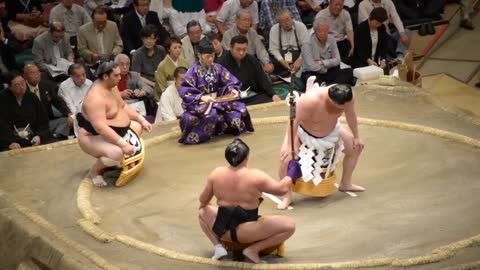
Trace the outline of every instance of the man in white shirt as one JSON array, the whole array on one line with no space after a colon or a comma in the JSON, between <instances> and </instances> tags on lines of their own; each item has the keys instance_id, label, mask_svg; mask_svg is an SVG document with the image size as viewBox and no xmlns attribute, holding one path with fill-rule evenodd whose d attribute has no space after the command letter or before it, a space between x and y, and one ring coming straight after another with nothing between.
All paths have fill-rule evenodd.
<instances>
[{"instance_id":1,"label":"man in white shirt","mask_svg":"<svg viewBox=\"0 0 480 270\"><path fill-rule=\"evenodd\" d=\"M252 17L251 26L255 31L259 22L258 2L251 0L229 0L224 3L216 19L215 24L220 33L223 35L225 31L231 29L235 24L235 17L239 10L248 10Z\"/></svg>"},{"instance_id":2,"label":"man in white shirt","mask_svg":"<svg viewBox=\"0 0 480 270\"><path fill-rule=\"evenodd\" d=\"M166 121L170 121L178 119L183 115L184 111L182 104L182 100L178 92L179 89L187 71L186 67L177 67L174 72L175 83L170 85L161 96L160 102L156 116L155 123Z\"/></svg>"},{"instance_id":3,"label":"man in white shirt","mask_svg":"<svg viewBox=\"0 0 480 270\"><path fill-rule=\"evenodd\" d=\"M62 97L65 102L73 115L75 115L81 111L84 97L92 85L92 81L86 78L86 72L84 66L81 64L73 64L69 69L70 78L61 83L59 87L59 96Z\"/></svg>"}]
</instances>

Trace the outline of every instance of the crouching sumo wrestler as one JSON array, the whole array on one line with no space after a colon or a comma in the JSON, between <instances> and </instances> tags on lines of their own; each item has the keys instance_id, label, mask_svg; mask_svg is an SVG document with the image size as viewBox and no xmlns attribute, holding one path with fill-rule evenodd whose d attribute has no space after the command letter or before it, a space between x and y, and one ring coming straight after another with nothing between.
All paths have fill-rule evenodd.
<instances>
[{"instance_id":1,"label":"crouching sumo wrestler","mask_svg":"<svg viewBox=\"0 0 480 270\"><path fill-rule=\"evenodd\" d=\"M281 196L288 192L295 181L302 176L299 161L293 160L289 162L287 175L281 181L277 181L264 172L257 169L252 169L247 167L249 156L249 148L241 139L236 139L225 149L225 157L230 165L214 169L208 177L206 185L200 196L199 219L200 226L214 246L214 254L212 259L220 259L228 254L221 242L228 242L245 243L247 247L242 250L243 255L256 263L261 263L259 253L264 250L281 244L295 232L295 224L291 217L283 216L265 216L260 218L258 214L258 207L261 200L262 191ZM209 204L214 195L217 200L218 207Z\"/></svg>"},{"instance_id":2,"label":"crouching sumo wrestler","mask_svg":"<svg viewBox=\"0 0 480 270\"><path fill-rule=\"evenodd\" d=\"M98 67L97 74L98 78L85 96L82 108L82 112L77 114L76 119L79 127L78 134L78 141L79 145L83 151L97 159L96 163L90 169L90 176L94 185L102 187L107 185L102 175L104 168L118 166L122 166L122 172L116 183L117 186L124 185L134 177L140 170L143 164L144 151L142 142L140 138L143 128L149 132L152 128L151 124L147 121L139 114L125 104L118 91L117 86L120 79L120 69L114 62L105 62Z\"/></svg>"}]
</instances>

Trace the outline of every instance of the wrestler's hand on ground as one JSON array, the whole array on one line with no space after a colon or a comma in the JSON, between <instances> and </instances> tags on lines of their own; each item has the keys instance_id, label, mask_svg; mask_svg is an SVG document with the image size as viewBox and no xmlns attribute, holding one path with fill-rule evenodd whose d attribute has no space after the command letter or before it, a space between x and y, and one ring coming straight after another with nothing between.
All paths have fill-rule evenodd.
<instances>
[{"instance_id":1,"label":"wrestler's hand on ground","mask_svg":"<svg viewBox=\"0 0 480 270\"><path fill-rule=\"evenodd\" d=\"M288 176L291 178L293 184L295 184L297 180L298 179L302 177L302 174L300 164L297 160L290 160L288 164L287 175Z\"/></svg>"},{"instance_id":2,"label":"wrestler's hand on ground","mask_svg":"<svg viewBox=\"0 0 480 270\"><path fill-rule=\"evenodd\" d=\"M128 143L121 147L121 148L124 154L124 155L129 156L133 156L131 155L135 154L135 149L132 145Z\"/></svg>"},{"instance_id":3,"label":"wrestler's hand on ground","mask_svg":"<svg viewBox=\"0 0 480 270\"><path fill-rule=\"evenodd\" d=\"M359 149L360 151L363 150L364 146L363 142L362 142L361 138L357 137L359 138L354 138L353 143L353 149L355 150Z\"/></svg>"},{"instance_id":4,"label":"wrestler's hand on ground","mask_svg":"<svg viewBox=\"0 0 480 270\"><path fill-rule=\"evenodd\" d=\"M141 124L142 128L148 132L151 132L152 128L152 126L147 120L143 120L140 124Z\"/></svg>"},{"instance_id":5,"label":"wrestler's hand on ground","mask_svg":"<svg viewBox=\"0 0 480 270\"><path fill-rule=\"evenodd\" d=\"M13 144L12 142L9 146L9 148L10 150L19 149L21 148L20 144L19 144L15 142Z\"/></svg>"}]
</instances>

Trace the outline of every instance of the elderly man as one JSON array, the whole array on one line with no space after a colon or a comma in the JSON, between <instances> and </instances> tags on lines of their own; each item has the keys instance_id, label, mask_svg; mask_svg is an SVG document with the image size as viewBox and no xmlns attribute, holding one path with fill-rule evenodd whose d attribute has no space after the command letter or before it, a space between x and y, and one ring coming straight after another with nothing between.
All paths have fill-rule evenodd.
<instances>
[{"instance_id":1,"label":"elderly man","mask_svg":"<svg viewBox=\"0 0 480 270\"><path fill-rule=\"evenodd\" d=\"M352 55L354 50L354 35L351 17L348 11L343 8L344 0L333 0L329 2L328 8L322 10L316 15L315 19L323 19L327 21L329 26L329 34L335 38L342 62L349 63L349 59Z\"/></svg>"},{"instance_id":2,"label":"elderly man","mask_svg":"<svg viewBox=\"0 0 480 270\"><path fill-rule=\"evenodd\" d=\"M153 102L153 89L143 80L138 72L130 71L130 60L126 54L120 54L115 57L115 63L119 66L121 74L121 78L118 85L118 89L122 98L126 103L135 108L138 104L142 107L144 107L137 102L142 102L145 106L145 112L142 112L143 115L150 115L154 116L156 112L156 106L154 106L155 102Z\"/></svg>"},{"instance_id":3,"label":"elderly man","mask_svg":"<svg viewBox=\"0 0 480 270\"><path fill-rule=\"evenodd\" d=\"M280 181L276 181L264 172L257 169L248 168L249 153L250 149L242 140L236 139L226 147L225 157L229 165L215 168L209 175L205 186L200 196L199 221L201 228L214 246L214 254L212 259L220 259L228 254L219 240L225 240L240 243L254 243L242 251L244 255L255 263L261 263L259 252L264 249L280 244L287 240L295 232L295 222L288 216L267 216L260 219L258 215L262 192L266 192L278 195L284 195L302 174L297 160L291 160L288 165L288 172ZM212 197L216 198L218 207L210 204Z\"/></svg>"},{"instance_id":4,"label":"elderly man","mask_svg":"<svg viewBox=\"0 0 480 270\"><path fill-rule=\"evenodd\" d=\"M248 105L258 104L281 100L279 96L273 91L272 84L264 71L259 61L253 56L247 53L248 45L247 37L239 35L232 38L230 50L225 52L225 55L217 62L226 68L236 77L242 82L242 89L240 95L240 101Z\"/></svg>"},{"instance_id":5,"label":"elderly man","mask_svg":"<svg viewBox=\"0 0 480 270\"><path fill-rule=\"evenodd\" d=\"M334 36L329 35L329 26L327 20L319 19L314 22L314 31L302 46L302 69L303 71L301 77L305 83L310 76L316 76L316 81L320 84L324 83L328 85L335 83L353 84L353 73L350 68L340 69L340 65L341 59Z\"/></svg>"},{"instance_id":6,"label":"elderly man","mask_svg":"<svg viewBox=\"0 0 480 270\"><path fill-rule=\"evenodd\" d=\"M92 181L95 186L103 187L107 185L103 177L103 170L108 167L119 166L124 157L133 155L140 150L136 148L138 138L144 129L150 132L152 128L150 123L139 114L126 105L116 87L119 82L121 77L120 69L114 62L104 62L99 67L97 71L98 80L94 82L90 90L85 97L81 113L78 113L76 117L79 125L78 139L78 143L81 149L86 153L96 158L95 164L91 167L89 175Z\"/></svg>"},{"instance_id":7,"label":"elderly man","mask_svg":"<svg viewBox=\"0 0 480 270\"><path fill-rule=\"evenodd\" d=\"M62 71L64 76L67 76L68 66L73 63L74 57L73 52L71 48L69 39L67 35L65 35L65 29L61 21L52 21L49 25L49 31L41 34L34 41L32 51L34 61L42 71L47 72L53 77L59 76L58 72Z\"/></svg>"},{"instance_id":8,"label":"elderly man","mask_svg":"<svg viewBox=\"0 0 480 270\"><path fill-rule=\"evenodd\" d=\"M72 114L75 115L81 111L83 100L86 94L92 85L92 81L86 78L86 74L85 67L81 64L73 64L69 69L70 78L60 84L59 89L59 96L62 97L69 109Z\"/></svg>"},{"instance_id":9,"label":"elderly man","mask_svg":"<svg viewBox=\"0 0 480 270\"><path fill-rule=\"evenodd\" d=\"M92 13L93 22L88 23L80 27L78 37L78 48L80 56L89 64L93 65L100 61L106 61L113 58L122 52L123 47L123 43L116 24L111 21L107 21L107 14L104 8L99 7Z\"/></svg>"},{"instance_id":10,"label":"elderly man","mask_svg":"<svg viewBox=\"0 0 480 270\"><path fill-rule=\"evenodd\" d=\"M248 53L253 55L257 57L260 61L262 63L263 69L267 74L273 72L273 66L271 63L268 52L263 44L263 43L256 31L250 28L252 20L252 16L249 11L245 10L241 10L236 14L235 25L231 29L225 32L222 41L224 49L229 49L231 39L235 36L239 35L243 35L247 37L248 41Z\"/></svg>"},{"instance_id":11,"label":"elderly man","mask_svg":"<svg viewBox=\"0 0 480 270\"><path fill-rule=\"evenodd\" d=\"M384 23L386 28L387 32L397 45L396 48L396 56L399 60L403 60L404 53L407 49L409 45L411 36L411 30L405 29L400 17L392 0L363 0L359 6L358 15L359 13L358 24L368 19L371 12L374 8L379 7L383 7L387 12L389 20ZM395 28L391 28L388 24L393 24Z\"/></svg>"},{"instance_id":12,"label":"elderly man","mask_svg":"<svg viewBox=\"0 0 480 270\"><path fill-rule=\"evenodd\" d=\"M188 22L186 27L187 31L187 35L181 39L182 45L182 58L186 59L190 67L197 59L198 52L198 47L200 40L205 37L202 33L202 29L200 23L197 21L193 20Z\"/></svg>"},{"instance_id":13,"label":"elderly man","mask_svg":"<svg viewBox=\"0 0 480 270\"><path fill-rule=\"evenodd\" d=\"M339 187L339 191L360 192L366 190L362 187L352 184L352 176L353 172L364 146L359 134L356 112L354 107L355 103L351 87L347 85L334 85L327 87L317 87L309 90L298 100L296 108L296 117L293 124L294 150L302 165L302 173L305 178L313 175L314 179L304 179L317 183L322 181L322 168L334 168L335 162L339 160L339 155L335 153L333 158L328 158L329 153L343 150L344 154L342 178ZM288 174L287 166L292 158L291 133L289 124L281 149L281 166L279 172L281 178ZM281 203L276 208L285 209L293 202L290 191ZM350 131L340 126L339 118L344 112ZM338 143L341 137L344 147Z\"/></svg>"},{"instance_id":14,"label":"elderly man","mask_svg":"<svg viewBox=\"0 0 480 270\"><path fill-rule=\"evenodd\" d=\"M208 38L203 38L200 42L198 50L199 61L190 67L182 83L180 90L180 98L182 96L185 112L180 120L180 125L182 132L179 142L185 144L196 144L204 142L219 134L229 133L237 136L247 131L254 132L250 117L245 104L235 101L224 101L215 99L224 96L229 99L233 99L237 97L241 84L227 69L220 65L213 62L215 56L214 52L214 48L211 42Z\"/></svg>"},{"instance_id":15,"label":"elderly man","mask_svg":"<svg viewBox=\"0 0 480 270\"><path fill-rule=\"evenodd\" d=\"M156 123L163 121L171 121L179 119L183 115L184 111L182 104L182 99L179 95L179 90L186 73L188 70L184 67L177 67L174 71L173 75L175 79L175 83L167 87L160 100L155 122Z\"/></svg>"},{"instance_id":16,"label":"elderly man","mask_svg":"<svg viewBox=\"0 0 480 270\"><path fill-rule=\"evenodd\" d=\"M65 139L70 135L70 130L73 126L73 116L69 109L62 98L58 96L58 89L55 84L47 80L42 79L40 71L37 65L33 64L26 64L23 69L25 80L26 80L28 89L38 97L43 105L48 116L50 129L54 136L61 139Z\"/></svg>"},{"instance_id":17,"label":"elderly man","mask_svg":"<svg viewBox=\"0 0 480 270\"><path fill-rule=\"evenodd\" d=\"M278 14L281 10L285 10L285 9L289 11L290 15L293 19L297 21L301 21L301 18L296 6L295 0L263 0L261 4L260 9L259 18L260 20L258 28L262 31L262 34L266 37L268 37L271 29L274 25L278 23Z\"/></svg>"},{"instance_id":18,"label":"elderly man","mask_svg":"<svg viewBox=\"0 0 480 270\"><path fill-rule=\"evenodd\" d=\"M129 55L132 51L137 49L142 46L142 38L140 34L142 29L147 25L152 25L155 27L157 40L155 41L160 45L164 45L169 38L169 34L163 27L156 12L149 10L150 0L133 0L134 9L123 16L121 28L121 35L124 45L124 53Z\"/></svg>"},{"instance_id":19,"label":"elderly man","mask_svg":"<svg viewBox=\"0 0 480 270\"><path fill-rule=\"evenodd\" d=\"M51 142L53 139L49 129L48 116L42 104L36 95L27 90L26 82L20 73L16 71L12 71L5 75L5 80L8 85L8 89L0 91L0 151L18 149L30 146L34 146Z\"/></svg>"},{"instance_id":20,"label":"elderly man","mask_svg":"<svg viewBox=\"0 0 480 270\"><path fill-rule=\"evenodd\" d=\"M276 16L278 23L271 27L269 43L269 51L272 56L272 61L274 65L274 73L283 76L289 76L290 69L299 70L301 66L301 48L308 34L306 26L300 21L294 21L290 12L288 9L283 9L277 12Z\"/></svg>"},{"instance_id":21,"label":"elderly man","mask_svg":"<svg viewBox=\"0 0 480 270\"><path fill-rule=\"evenodd\" d=\"M251 27L255 30L257 29L257 24L259 23L259 19L258 6L257 2L253 0L232 0L230 1L226 1L222 6L218 15L216 19L215 24L217 28L222 35L228 30L232 28L235 24L235 16L240 10L244 10L248 11L251 15L251 24L248 26Z\"/></svg>"},{"instance_id":22,"label":"elderly man","mask_svg":"<svg viewBox=\"0 0 480 270\"><path fill-rule=\"evenodd\" d=\"M50 11L49 17L50 23L56 21L60 21L64 26L66 32L70 38L70 42L76 49L77 43L77 38L78 32L80 27L85 24L91 22L91 18L87 12L83 7L76 4L74 0L63 0L58 4Z\"/></svg>"}]
</instances>

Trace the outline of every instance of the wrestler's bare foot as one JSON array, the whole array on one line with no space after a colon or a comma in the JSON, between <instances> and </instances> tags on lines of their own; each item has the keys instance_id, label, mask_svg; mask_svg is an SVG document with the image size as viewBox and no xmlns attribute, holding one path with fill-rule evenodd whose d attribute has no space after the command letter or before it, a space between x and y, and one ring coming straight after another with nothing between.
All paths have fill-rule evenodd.
<instances>
[{"instance_id":1,"label":"wrestler's bare foot","mask_svg":"<svg viewBox=\"0 0 480 270\"><path fill-rule=\"evenodd\" d=\"M357 185L351 184L347 186L348 185L343 185L341 184L338 189L339 191L344 192L362 192L366 190L364 187Z\"/></svg>"},{"instance_id":2,"label":"wrestler's bare foot","mask_svg":"<svg viewBox=\"0 0 480 270\"><path fill-rule=\"evenodd\" d=\"M257 264L265 263L264 261L260 260L260 258L258 252L251 250L249 249L251 248L247 248L242 251L242 254L253 262Z\"/></svg>"},{"instance_id":3,"label":"wrestler's bare foot","mask_svg":"<svg viewBox=\"0 0 480 270\"><path fill-rule=\"evenodd\" d=\"M282 201L282 202L277 205L277 209L282 210L284 210L288 208L292 202L292 200L290 196L286 196Z\"/></svg>"},{"instance_id":4,"label":"wrestler's bare foot","mask_svg":"<svg viewBox=\"0 0 480 270\"><path fill-rule=\"evenodd\" d=\"M104 187L108 185L108 184L104 179L102 175L98 175L94 176L91 176L92 183L96 186L99 187Z\"/></svg>"}]
</instances>

